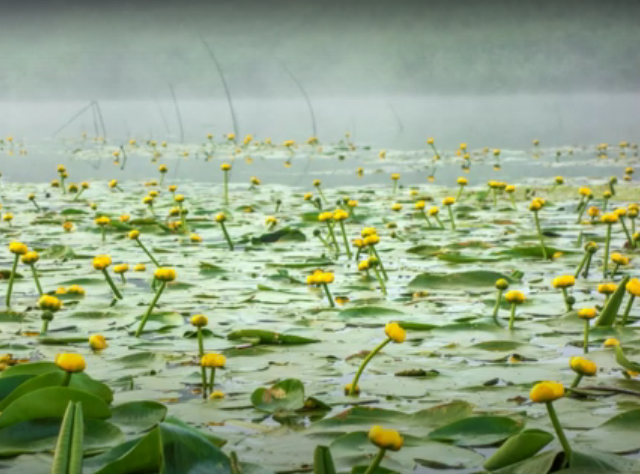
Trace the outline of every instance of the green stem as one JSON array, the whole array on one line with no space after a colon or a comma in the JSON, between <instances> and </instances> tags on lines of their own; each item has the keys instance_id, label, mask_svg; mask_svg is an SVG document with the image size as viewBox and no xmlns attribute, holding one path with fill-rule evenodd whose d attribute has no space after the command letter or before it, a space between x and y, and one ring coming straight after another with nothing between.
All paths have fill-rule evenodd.
<instances>
[{"instance_id":1,"label":"green stem","mask_svg":"<svg viewBox=\"0 0 640 474\"><path fill-rule=\"evenodd\" d=\"M161 266L158 262L139 239L136 239L137 244L139 245L146 254L149 257L156 267L161 267Z\"/></svg>"},{"instance_id":2,"label":"green stem","mask_svg":"<svg viewBox=\"0 0 640 474\"><path fill-rule=\"evenodd\" d=\"M517 208L515 200L513 193L510 193L510 199L513 209L516 210Z\"/></svg>"},{"instance_id":3,"label":"green stem","mask_svg":"<svg viewBox=\"0 0 640 474\"><path fill-rule=\"evenodd\" d=\"M15 254L14 260L9 281L8 286L6 298L6 305L9 309L13 287L16 272L19 259L21 255Z\"/></svg>"},{"instance_id":4,"label":"green stem","mask_svg":"<svg viewBox=\"0 0 640 474\"><path fill-rule=\"evenodd\" d=\"M624 231L627 238L628 244L630 248L634 248L634 242L623 217L620 217L620 221Z\"/></svg>"},{"instance_id":5,"label":"green stem","mask_svg":"<svg viewBox=\"0 0 640 474\"><path fill-rule=\"evenodd\" d=\"M179 205L179 209L181 220L181 227L183 231L188 231L187 225L186 223L186 219L183 211L183 207L181 202L179 202L178 205Z\"/></svg>"},{"instance_id":6,"label":"green stem","mask_svg":"<svg viewBox=\"0 0 640 474\"><path fill-rule=\"evenodd\" d=\"M510 314L509 327L508 325L509 330L513 330L514 326L515 319L516 305L515 303L512 303L511 308Z\"/></svg>"},{"instance_id":7,"label":"green stem","mask_svg":"<svg viewBox=\"0 0 640 474\"><path fill-rule=\"evenodd\" d=\"M201 359L204 355L204 348L203 335L202 328L198 327L197 330L198 347L199 351L199 356Z\"/></svg>"},{"instance_id":8,"label":"green stem","mask_svg":"<svg viewBox=\"0 0 640 474\"><path fill-rule=\"evenodd\" d=\"M139 337L143 330L145 325L155 306L166 286L166 282L161 282L161 283L147 311L143 317L137 330L134 337Z\"/></svg>"},{"instance_id":9,"label":"green stem","mask_svg":"<svg viewBox=\"0 0 640 474\"><path fill-rule=\"evenodd\" d=\"M225 225L224 222L220 222L223 233L226 240L231 251L235 250L232 242Z\"/></svg>"},{"instance_id":10,"label":"green stem","mask_svg":"<svg viewBox=\"0 0 640 474\"><path fill-rule=\"evenodd\" d=\"M374 474L381 463L385 455L386 450L382 448L380 448L379 452L373 460L371 464L367 469L364 474Z\"/></svg>"},{"instance_id":11,"label":"green stem","mask_svg":"<svg viewBox=\"0 0 640 474\"><path fill-rule=\"evenodd\" d=\"M603 207L603 213L606 213L607 209L608 203L609 200L605 198L604 200Z\"/></svg>"},{"instance_id":12,"label":"green stem","mask_svg":"<svg viewBox=\"0 0 640 474\"><path fill-rule=\"evenodd\" d=\"M394 180L393 193L394 197L396 195L397 191L397 187L398 185L397 180Z\"/></svg>"},{"instance_id":13,"label":"green stem","mask_svg":"<svg viewBox=\"0 0 640 474\"><path fill-rule=\"evenodd\" d=\"M492 315L492 317L497 325L499 325L498 319L498 315L502 296L504 290L498 289L497 294L496 301Z\"/></svg>"},{"instance_id":14,"label":"green stem","mask_svg":"<svg viewBox=\"0 0 640 474\"><path fill-rule=\"evenodd\" d=\"M460 187L459 185L459 190L457 194L456 201L460 201L461 196L464 188L465 187L461 185Z\"/></svg>"},{"instance_id":15,"label":"green stem","mask_svg":"<svg viewBox=\"0 0 640 474\"><path fill-rule=\"evenodd\" d=\"M612 224L607 224L607 230L605 244L604 260L603 279L607 276L609 256L610 244L611 236Z\"/></svg>"},{"instance_id":16,"label":"green stem","mask_svg":"<svg viewBox=\"0 0 640 474\"><path fill-rule=\"evenodd\" d=\"M102 242L104 243L106 239L106 226L102 225L101 228Z\"/></svg>"},{"instance_id":17,"label":"green stem","mask_svg":"<svg viewBox=\"0 0 640 474\"><path fill-rule=\"evenodd\" d=\"M77 193L73 200L73 201L77 201L80 197L84 191L85 189L86 188L82 188L79 192L80 193Z\"/></svg>"},{"instance_id":18,"label":"green stem","mask_svg":"<svg viewBox=\"0 0 640 474\"><path fill-rule=\"evenodd\" d=\"M160 188L163 184L164 179L165 175L165 173L161 173L161 177L159 182L159 186Z\"/></svg>"},{"instance_id":19,"label":"green stem","mask_svg":"<svg viewBox=\"0 0 640 474\"><path fill-rule=\"evenodd\" d=\"M30 201L33 202L33 203L35 206L38 212L42 211L41 210L41 209L35 200Z\"/></svg>"},{"instance_id":20,"label":"green stem","mask_svg":"<svg viewBox=\"0 0 640 474\"><path fill-rule=\"evenodd\" d=\"M334 233L333 228L329 222L330 221L326 221L330 236L333 244L337 253L337 255L340 255L340 248Z\"/></svg>"},{"instance_id":21,"label":"green stem","mask_svg":"<svg viewBox=\"0 0 640 474\"><path fill-rule=\"evenodd\" d=\"M120 273L120 277L123 284L126 284L126 279L124 273Z\"/></svg>"},{"instance_id":22,"label":"green stem","mask_svg":"<svg viewBox=\"0 0 640 474\"><path fill-rule=\"evenodd\" d=\"M228 186L228 171L223 171L224 193L224 199L225 205L229 206Z\"/></svg>"},{"instance_id":23,"label":"green stem","mask_svg":"<svg viewBox=\"0 0 640 474\"><path fill-rule=\"evenodd\" d=\"M497 207L497 188L493 188L493 193L494 207Z\"/></svg>"},{"instance_id":24,"label":"green stem","mask_svg":"<svg viewBox=\"0 0 640 474\"><path fill-rule=\"evenodd\" d=\"M439 225L441 229L444 229L444 226L442 222L437 214L434 215L434 216Z\"/></svg>"},{"instance_id":25,"label":"green stem","mask_svg":"<svg viewBox=\"0 0 640 474\"><path fill-rule=\"evenodd\" d=\"M544 240L539 220L538 211L534 211L534 219L536 227L540 241L542 254L544 260L547 260L547 255L546 248L544 244Z\"/></svg>"},{"instance_id":26,"label":"green stem","mask_svg":"<svg viewBox=\"0 0 640 474\"><path fill-rule=\"evenodd\" d=\"M384 283L384 281L381 277L380 273L376 267L374 267L374 272L376 276L378 282L384 295L387 295L387 292L386 287Z\"/></svg>"},{"instance_id":27,"label":"green stem","mask_svg":"<svg viewBox=\"0 0 640 474\"><path fill-rule=\"evenodd\" d=\"M373 253L376 257L380 266L381 271L383 276L384 276L385 281L388 281L389 279L383 263L375 247L373 246L370 247Z\"/></svg>"},{"instance_id":28,"label":"green stem","mask_svg":"<svg viewBox=\"0 0 640 474\"><path fill-rule=\"evenodd\" d=\"M586 263L589 256L590 255L589 252L585 252L585 254L582 259L580 264L577 269L574 275L575 279L579 277L580 270L581 271Z\"/></svg>"},{"instance_id":29,"label":"green stem","mask_svg":"<svg viewBox=\"0 0 640 474\"><path fill-rule=\"evenodd\" d=\"M66 189L64 181L64 178L61 177L60 182L61 180L61 187L64 195L68 194L66 193Z\"/></svg>"},{"instance_id":30,"label":"green stem","mask_svg":"<svg viewBox=\"0 0 640 474\"><path fill-rule=\"evenodd\" d=\"M590 324L589 319L585 319L584 329L583 348L583 353L587 354L589 351L589 340Z\"/></svg>"},{"instance_id":31,"label":"green stem","mask_svg":"<svg viewBox=\"0 0 640 474\"><path fill-rule=\"evenodd\" d=\"M34 265L30 265L34 280L40 296L44 295L39 281L39 279Z\"/></svg>"},{"instance_id":32,"label":"green stem","mask_svg":"<svg viewBox=\"0 0 640 474\"><path fill-rule=\"evenodd\" d=\"M322 285L326 294L328 300L331 306L331 307L335 307L335 304L330 291L328 287L328 284L324 283Z\"/></svg>"},{"instance_id":33,"label":"green stem","mask_svg":"<svg viewBox=\"0 0 640 474\"><path fill-rule=\"evenodd\" d=\"M430 221L426 212L422 208L422 213L428 224L431 229L432 226L431 221Z\"/></svg>"},{"instance_id":34,"label":"green stem","mask_svg":"<svg viewBox=\"0 0 640 474\"><path fill-rule=\"evenodd\" d=\"M585 269L583 273L583 277L586 278L588 277L588 273L590 268L590 266L592 259L593 254L589 253L589 255L586 264Z\"/></svg>"},{"instance_id":35,"label":"green stem","mask_svg":"<svg viewBox=\"0 0 640 474\"><path fill-rule=\"evenodd\" d=\"M318 234L318 237L325 246L331 251L333 251L334 250L331 244L328 243L322 236L323 235Z\"/></svg>"},{"instance_id":36,"label":"green stem","mask_svg":"<svg viewBox=\"0 0 640 474\"><path fill-rule=\"evenodd\" d=\"M346 232L345 230L344 223L342 220L339 221L340 225L343 239L348 259L351 259L352 255L352 254L350 250Z\"/></svg>"},{"instance_id":37,"label":"green stem","mask_svg":"<svg viewBox=\"0 0 640 474\"><path fill-rule=\"evenodd\" d=\"M614 279L616 274L619 267L619 264L615 262L613 270L610 277L612 280Z\"/></svg>"},{"instance_id":38,"label":"green stem","mask_svg":"<svg viewBox=\"0 0 640 474\"><path fill-rule=\"evenodd\" d=\"M349 395L355 395L355 390L360 377L364 369L371 359L390 342L391 342L391 338L387 338L369 353L363 361L360 366L353 379L350 390Z\"/></svg>"},{"instance_id":39,"label":"green stem","mask_svg":"<svg viewBox=\"0 0 640 474\"><path fill-rule=\"evenodd\" d=\"M327 201L325 197L320 186L317 186L318 191L323 201L326 205Z\"/></svg>"},{"instance_id":40,"label":"green stem","mask_svg":"<svg viewBox=\"0 0 640 474\"><path fill-rule=\"evenodd\" d=\"M40 333L40 336L45 336L48 330L49 320L43 319L42 325Z\"/></svg>"},{"instance_id":41,"label":"green stem","mask_svg":"<svg viewBox=\"0 0 640 474\"><path fill-rule=\"evenodd\" d=\"M211 367L210 377L209 384L209 392L212 393L213 393L214 389L215 375L215 367Z\"/></svg>"},{"instance_id":42,"label":"green stem","mask_svg":"<svg viewBox=\"0 0 640 474\"><path fill-rule=\"evenodd\" d=\"M70 383L72 374L72 372L65 372L65 376L62 382L61 386L64 387L68 387Z\"/></svg>"},{"instance_id":43,"label":"green stem","mask_svg":"<svg viewBox=\"0 0 640 474\"><path fill-rule=\"evenodd\" d=\"M452 206L447 206L451 224L451 229L455 231L456 229L454 217L452 209Z\"/></svg>"},{"instance_id":44,"label":"green stem","mask_svg":"<svg viewBox=\"0 0 640 474\"><path fill-rule=\"evenodd\" d=\"M563 448L565 455L565 459L568 460L571 456L572 451L567 439L558 419L555 409L553 406L552 402L546 402L547 410L550 418L560 442Z\"/></svg>"},{"instance_id":45,"label":"green stem","mask_svg":"<svg viewBox=\"0 0 640 474\"><path fill-rule=\"evenodd\" d=\"M121 294L115 285L111 277L106 269L102 269L103 273L107 282L111 288L114 294L117 299L123 299L122 295Z\"/></svg>"},{"instance_id":46,"label":"green stem","mask_svg":"<svg viewBox=\"0 0 640 474\"><path fill-rule=\"evenodd\" d=\"M585 197L586 196L582 195L579 203L577 207L577 208L576 212L580 213L583 208L584 204L585 204L584 201Z\"/></svg>"},{"instance_id":47,"label":"green stem","mask_svg":"<svg viewBox=\"0 0 640 474\"><path fill-rule=\"evenodd\" d=\"M587 206L589 199L587 199L587 200L583 205L580 210L578 216L576 223L576 224L580 224L582 220L582 217L587 207Z\"/></svg>"},{"instance_id":48,"label":"green stem","mask_svg":"<svg viewBox=\"0 0 640 474\"><path fill-rule=\"evenodd\" d=\"M583 374L576 374L576 376L573 381L570 388L577 388L581 380L582 380Z\"/></svg>"},{"instance_id":49,"label":"green stem","mask_svg":"<svg viewBox=\"0 0 640 474\"><path fill-rule=\"evenodd\" d=\"M631 294L629 300L625 309L621 323L622 327L626 325L629 314L635 298L635 295Z\"/></svg>"},{"instance_id":50,"label":"green stem","mask_svg":"<svg viewBox=\"0 0 640 474\"><path fill-rule=\"evenodd\" d=\"M566 288L561 288L562 293L565 306L567 312L571 311L571 306L568 301L568 293Z\"/></svg>"}]
</instances>

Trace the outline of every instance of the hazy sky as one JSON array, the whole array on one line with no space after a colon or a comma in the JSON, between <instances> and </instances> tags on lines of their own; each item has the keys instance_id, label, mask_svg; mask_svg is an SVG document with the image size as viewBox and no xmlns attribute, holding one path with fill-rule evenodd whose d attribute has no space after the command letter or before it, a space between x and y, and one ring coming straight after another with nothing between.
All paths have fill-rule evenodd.
<instances>
[{"instance_id":1,"label":"hazy sky","mask_svg":"<svg viewBox=\"0 0 640 474\"><path fill-rule=\"evenodd\" d=\"M165 96L169 81L178 87L183 98L222 95L219 77L199 38L204 37L215 50L235 96L273 96L290 94L294 85L276 60L283 60L314 97L337 95L399 95L452 93L597 90L604 91L637 90L640 73L640 0L460 1L445 0L279 1L275 0L175 1L26 1L3 2L0 18L0 56L2 60L0 98L41 99L127 98Z\"/></svg>"}]
</instances>

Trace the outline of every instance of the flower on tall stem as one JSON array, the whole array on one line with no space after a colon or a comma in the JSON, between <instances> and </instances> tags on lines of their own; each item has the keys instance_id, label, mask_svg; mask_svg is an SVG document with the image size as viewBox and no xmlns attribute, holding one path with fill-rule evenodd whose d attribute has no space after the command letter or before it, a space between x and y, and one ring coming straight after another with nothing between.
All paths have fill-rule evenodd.
<instances>
[{"instance_id":1,"label":"flower on tall stem","mask_svg":"<svg viewBox=\"0 0 640 474\"><path fill-rule=\"evenodd\" d=\"M61 309L63 304L61 300L53 296L48 295L44 295L40 297L38 304L39 308L43 311L42 316L43 323L41 332L40 333L41 336L46 335L48 328L49 322L53 320L54 314Z\"/></svg>"},{"instance_id":2,"label":"flower on tall stem","mask_svg":"<svg viewBox=\"0 0 640 474\"><path fill-rule=\"evenodd\" d=\"M619 253L612 253L611 256L611 261L613 262L614 266L611 276L612 279L614 279L617 272L620 266L624 266L628 265L630 260L629 257L627 257Z\"/></svg>"},{"instance_id":3,"label":"flower on tall stem","mask_svg":"<svg viewBox=\"0 0 640 474\"><path fill-rule=\"evenodd\" d=\"M582 378L582 377L586 376L590 377L595 376L597 371L597 367L595 363L585 358L579 356L575 356L570 358L570 368L577 374L571 386L571 389L577 388Z\"/></svg>"},{"instance_id":4,"label":"flower on tall stem","mask_svg":"<svg viewBox=\"0 0 640 474\"><path fill-rule=\"evenodd\" d=\"M561 289L563 297L565 303L566 311L571 311L571 302L567 293L567 289L575 285L575 277L572 275L562 275L564 276L555 277L552 282L553 287Z\"/></svg>"},{"instance_id":5,"label":"flower on tall stem","mask_svg":"<svg viewBox=\"0 0 640 474\"><path fill-rule=\"evenodd\" d=\"M460 201L464 188L464 187L468 185L468 181L467 178L463 177L459 177L457 180L457 185L458 183L459 189L457 195L456 200Z\"/></svg>"},{"instance_id":6,"label":"flower on tall stem","mask_svg":"<svg viewBox=\"0 0 640 474\"><path fill-rule=\"evenodd\" d=\"M155 279L161 283L158 288L154 297L140 323L138 328L135 333L135 337L139 337L141 334L147 321L150 316L160 297L166 287L167 283L174 281L176 278L176 272L173 268L161 267L155 270L154 275Z\"/></svg>"},{"instance_id":7,"label":"flower on tall stem","mask_svg":"<svg viewBox=\"0 0 640 474\"><path fill-rule=\"evenodd\" d=\"M93 260L93 268L102 272L114 295L118 300L123 298L120 292L115 285L107 269L111 265L112 261L109 255L97 255Z\"/></svg>"},{"instance_id":8,"label":"flower on tall stem","mask_svg":"<svg viewBox=\"0 0 640 474\"><path fill-rule=\"evenodd\" d=\"M502 296L505 290L509 288L509 282L505 279L498 279L495 284L497 291L496 301L492 315L492 317L497 325L499 325L498 318L498 314L500 306Z\"/></svg>"},{"instance_id":9,"label":"flower on tall stem","mask_svg":"<svg viewBox=\"0 0 640 474\"><path fill-rule=\"evenodd\" d=\"M605 295L605 304L607 303L610 296L612 294L616 291L617 287L617 284L613 283L603 283L598 285L597 289L598 293Z\"/></svg>"},{"instance_id":10,"label":"flower on tall stem","mask_svg":"<svg viewBox=\"0 0 640 474\"><path fill-rule=\"evenodd\" d=\"M581 262L576 271L574 275L575 278L578 278L581 271L584 269L583 276L585 278L587 278L592 258L599 248L597 243L592 241L587 243L584 247L585 253Z\"/></svg>"},{"instance_id":11,"label":"flower on tall stem","mask_svg":"<svg viewBox=\"0 0 640 474\"><path fill-rule=\"evenodd\" d=\"M204 349L204 341L203 328L207 326L208 320L206 316L199 314L192 317L190 321L192 325L196 328L197 333L198 347L198 355L200 361L205 354ZM207 388L206 370L205 366L201 364L202 390L202 394L204 399L206 399L206 386Z\"/></svg>"},{"instance_id":12,"label":"flower on tall stem","mask_svg":"<svg viewBox=\"0 0 640 474\"><path fill-rule=\"evenodd\" d=\"M342 236L348 260L351 259L352 255L349 244L345 227L344 222L349 216L347 212L341 209L336 209L333 213L333 218L340 226Z\"/></svg>"},{"instance_id":13,"label":"flower on tall stem","mask_svg":"<svg viewBox=\"0 0 640 474\"><path fill-rule=\"evenodd\" d=\"M513 209L517 209L514 196L515 195L516 187L515 185L508 185L505 187L505 191L509 196Z\"/></svg>"},{"instance_id":14,"label":"flower on tall stem","mask_svg":"<svg viewBox=\"0 0 640 474\"><path fill-rule=\"evenodd\" d=\"M444 226L439 217L439 213L440 211L438 207L436 206L431 206L428 212L428 215L434 218L438 223L441 229L444 229Z\"/></svg>"},{"instance_id":15,"label":"flower on tall stem","mask_svg":"<svg viewBox=\"0 0 640 474\"><path fill-rule=\"evenodd\" d=\"M322 200L326 205L327 201L325 197L321 188L321 182L319 179L315 179L313 182L313 186L317 189L320 196L321 196Z\"/></svg>"},{"instance_id":16,"label":"flower on tall stem","mask_svg":"<svg viewBox=\"0 0 640 474\"><path fill-rule=\"evenodd\" d=\"M115 189L119 191L120 192L125 192L120 187L117 179L113 179L109 181L108 185L109 189Z\"/></svg>"},{"instance_id":17,"label":"flower on tall stem","mask_svg":"<svg viewBox=\"0 0 640 474\"><path fill-rule=\"evenodd\" d=\"M155 218L156 216L153 205L154 203L154 197L150 195L146 195L142 200L143 204L147 205L153 217Z\"/></svg>"},{"instance_id":18,"label":"flower on tall stem","mask_svg":"<svg viewBox=\"0 0 640 474\"><path fill-rule=\"evenodd\" d=\"M329 272L325 272L321 270L315 270L312 274L307 276L306 283L309 285L314 285L321 286L323 289L329 302L331 307L336 307L331 293L328 286L329 284L333 283L335 278L334 273Z\"/></svg>"},{"instance_id":19,"label":"flower on tall stem","mask_svg":"<svg viewBox=\"0 0 640 474\"><path fill-rule=\"evenodd\" d=\"M129 265L127 264L118 264L120 265L115 265L113 268L114 273L119 274L122 281L122 283L126 283L125 273L129 270Z\"/></svg>"},{"instance_id":20,"label":"flower on tall stem","mask_svg":"<svg viewBox=\"0 0 640 474\"><path fill-rule=\"evenodd\" d=\"M597 310L594 308L583 308L578 311L578 317L584 321L584 331L583 346L583 350L585 354L589 352L589 340L590 324L590 320L594 319L597 315Z\"/></svg>"},{"instance_id":21,"label":"flower on tall stem","mask_svg":"<svg viewBox=\"0 0 640 474\"><path fill-rule=\"evenodd\" d=\"M541 252L544 260L547 260L547 254L546 247L544 243L544 239L540 224L539 216L539 212L542 208L545 202L537 198L533 199L529 206L529 211L533 212L535 224L539 238L541 247Z\"/></svg>"},{"instance_id":22,"label":"flower on tall stem","mask_svg":"<svg viewBox=\"0 0 640 474\"><path fill-rule=\"evenodd\" d=\"M209 392L212 396L214 395L215 373L216 369L224 367L226 363L226 358L222 355L214 353L210 353L202 356L200 360L201 362L201 367L206 370L206 368L210 368L210 378L208 384L205 382L203 389L204 398L206 398L207 388ZM218 396L213 398L223 398Z\"/></svg>"},{"instance_id":23,"label":"flower on tall stem","mask_svg":"<svg viewBox=\"0 0 640 474\"><path fill-rule=\"evenodd\" d=\"M629 248L635 248L635 241L632 236L626 224L625 219L627 215L627 208L617 208L614 212L618 217L621 224L626 237L627 237L627 241Z\"/></svg>"},{"instance_id":24,"label":"flower on tall stem","mask_svg":"<svg viewBox=\"0 0 640 474\"><path fill-rule=\"evenodd\" d=\"M369 430L368 437L370 442L379 448L378 453L364 473L365 474L372 474L378 471L378 468L385 456L387 450L398 451L403 447L404 440L397 430L390 429L386 429L380 426L376 425Z\"/></svg>"},{"instance_id":25,"label":"flower on tall stem","mask_svg":"<svg viewBox=\"0 0 640 474\"><path fill-rule=\"evenodd\" d=\"M362 230L362 235L364 238L364 243L368 250L369 255L376 258L380 267L380 269L385 280L389 279L383 263L375 247L379 244L380 240L379 236L376 232L374 228L370 228L366 228ZM373 229L373 233L369 231Z\"/></svg>"},{"instance_id":26,"label":"flower on tall stem","mask_svg":"<svg viewBox=\"0 0 640 474\"><path fill-rule=\"evenodd\" d=\"M33 203L39 213L41 210L41 209L37 203L36 201L36 197L34 193L32 193L28 195L28 200Z\"/></svg>"},{"instance_id":27,"label":"flower on tall stem","mask_svg":"<svg viewBox=\"0 0 640 474\"><path fill-rule=\"evenodd\" d=\"M82 355L70 353L57 354L55 358L55 363L58 367L66 372L65 378L62 383L62 387L68 387L71 380L72 374L83 372L86 368L86 363Z\"/></svg>"},{"instance_id":28,"label":"flower on tall stem","mask_svg":"<svg viewBox=\"0 0 640 474\"><path fill-rule=\"evenodd\" d=\"M425 219L426 220L429 227L433 227L425 210L426 205L425 201L421 200L416 202L414 206L416 208L415 209L419 210L421 214Z\"/></svg>"},{"instance_id":29,"label":"flower on tall stem","mask_svg":"<svg viewBox=\"0 0 640 474\"><path fill-rule=\"evenodd\" d=\"M603 214L601 219L607 226L605 245L604 262L603 274L603 278L607 277L609 259L609 255L611 239L611 233L613 224L618 222L620 217L615 213L607 213Z\"/></svg>"},{"instance_id":30,"label":"flower on tall stem","mask_svg":"<svg viewBox=\"0 0 640 474\"><path fill-rule=\"evenodd\" d=\"M331 239L331 242L335 249L337 255L341 254L340 253L340 247L337 241L333 227L332 222L334 218L334 213L330 211L321 212L318 216L318 220L321 222L325 222L328 230L329 235Z\"/></svg>"},{"instance_id":31,"label":"flower on tall stem","mask_svg":"<svg viewBox=\"0 0 640 474\"><path fill-rule=\"evenodd\" d=\"M93 351L98 352L96 351L101 351L109 347L107 340L102 334L94 334L89 337L89 345Z\"/></svg>"},{"instance_id":32,"label":"flower on tall stem","mask_svg":"<svg viewBox=\"0 0 640 474\"><path fill-rule=\"evenodd\" d=\"M22 263L29 266L31 270L39 295L42 297L43 293L35 267L35 263L39 260L39 254L34 251L29 251L21 256Z\"/></svg>"},{"instance_id":33,"label":"flower on tall stem","mask_svg":"<svg viewBox=\"0 0 640 474\"><path fill-rule=\"evenodd\" d=\"M24 243L18 242L10 242L9 249L10 253L14 254L14 259L9 280L6 297L6 305L8 309L10 306L11 298L16 272L19 259L23 256L28 253L28 247Z\"/></svg>"},{"instance_id":34,"label":"flower on tall stem","mask_svg":"<svg viewBox=\"0 0 640 474\"><path fill-rule=\"evenodd\" d=\"M457 198L450 196L446 197L442 200L442 204L447 207L450 219L451 225L451 230L456 230L455 221L453 212L452 207L454 203L455 205L456 199Z\"/></svg>"},{"instance_id":35,"label":"flower on tall stem","mask_svg":"<svg viewBox=\"0 0 640 474\"><path fill-rule=\"evenodd\" d=\"M511 290L505 294L505 300L512 305L511 306L510 316L508 329L513 331L515 320L516 306L521 304L525 302L526 298L522 292L515 290Z\"/></svg>"},{"instance_id":36,"label":"flower on tall stem","mask_svg":"<svg viewBox=\"0 0 640 474\"><path fill-rule=\"evenodd\" d=\"M597 217L600 216L600 210L598 207L592 206L590 208L589 206L587 213L591 219L591 224L594 224Z\"/></svg>"},{"instance_id":37,"label":"flower on tall stem","mask_svg":"<svg viewBox=\"0 0 640 474\"><path fill-rule=\"evenodd\" d=\"M580 201L577 208L578 215L576 223L580 223L582 219L582 215L587 207L588 202L593 198L593 195L591 189L587 187L579 188L579 193L581 197Z\"/></svg>"},{"instance_id":38,"label":"flower on tall stem","mask_svg":"<svg viewBox=\"0 0 640 474\"><path fill-rule=\"evenodd\" d=\"M565 464L570 459L572 451L558 418L554 407L553 402L563 397L565 392L564 387L561 383L548 381L536 384L532 389L530 393L530 398L533 403L545 403L550 419L560 442L563 448L565 456Z\"/></svg>"},{"instance_id":39,"label":"flower on tall stem","mask_svg":"<svg viewBox=\"0 0 640 474\"><path fill-rule=\"evenodd\" d=\"M351 383L345 387L345 393L348 395L356 395L359 391L358 382L366 366L376 354L382 350L385 346L391 342L398 343L403 343L406 338L406 331L396 322L390 322L385 327L385 331L386 339L384 340L369 353L362 362Z\"/></svg>"},{"instance_id":40,"label":"flower on tall stem","mask_svg":"<svg viewBox=\"0 0 640 474\"><path fill-rule=\"evenodd\" d=\"M392 173L391 176L391 178L393 182L393 194L394 196L397 192L398 182L400 178L400 174L398 173Z\"/></svg>"},{"instance_id":41,"label":"flower on tall stem","mask_svg":"<svg viewBox=\"0 0 640 474\"><path fill-rule=\"evenodd\" d=\"M227 219L226 214L221 212L221 213L216 214L215 219L216 222L219 223L223 232L225 239L226 240L230 250L234 251L234 246L232 242L228 232L225 224L226 220Z\"/></svg>"},{"instance_id":42,"label":"flower on tall stem","mask_svg":"<svg viewBox=\"0 0 640 474\"><path fill-rule=\"evenodd\" d=\"M144 244L140 241L140 230L135 229L128 232L128 237L130 240L134 240L137 244L141 248L154 264L156 267L160 267L160 264L149 251Z\"/></svg>"},{"instance_id":43,"label":"flower on tall stem","mask_svg":"<svg viewBox=\"0 0 640 474\"><path fill-rule=\"evenodd\" d=\"M102 242L105 242L106 236L106 227L110 225L111 221L111 219L107 216L100 216L95 219L96 226L97 224L101 230L102 240Z\"/></svg>"}]
</instances>

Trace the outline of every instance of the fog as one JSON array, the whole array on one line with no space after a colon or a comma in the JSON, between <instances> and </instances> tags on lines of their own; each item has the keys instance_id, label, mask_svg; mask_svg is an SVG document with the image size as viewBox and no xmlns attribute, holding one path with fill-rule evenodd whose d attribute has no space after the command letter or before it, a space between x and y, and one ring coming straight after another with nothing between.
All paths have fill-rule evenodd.
<instances>
[{"instance_id":1,"label":"fog","mask_svg":"<svg viewBox=\"0 0 640 474\"><path fill-rule=\"evenodd\" d=\"M110 138L180 136L170 85L175 92L187 140L200 140L208 131L220 136L233 128L221 77L203 42L211 47L223 71L236 112L239 133L301 140L312 134L311 115L303 94L309 96L321 140L332 141L351 131L356 140L379 147L412 148L423 146L426 136L435 136L447 145L465 141L482 146L525 147L534 136L553 146L633 139L638 127L638 78L640 74L640 2L632 1L389 1L255 2L223 1L7 2L0 17L0 55L3 63L0 78L0 133L32 139L47 138L91 100L99 101ZM61 136L94 130L89 112L64 129Z\"/></svg>"}]
</instances>

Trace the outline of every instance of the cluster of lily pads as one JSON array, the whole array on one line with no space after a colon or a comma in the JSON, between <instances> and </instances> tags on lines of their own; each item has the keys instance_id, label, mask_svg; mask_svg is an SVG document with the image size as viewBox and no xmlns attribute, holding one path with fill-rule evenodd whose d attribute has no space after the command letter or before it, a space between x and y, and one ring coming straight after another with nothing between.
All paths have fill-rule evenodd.
<instances>
[{"instance_id":1,"label":"cluster of lily pads","mask_svg":"<svg viewBox=\"0 0 640 474\"><path fill-rule=\"evenodd\" d=\"M73 183L74 160L53 170L51 183L1 183L4 247L0 262L5 308L0 317L0 435L0 468L5 472L101 473L196 472L229 473L307 472L326 473L460 472L525 473L638 472L635 453L640 451L640 362L639 314L634 304L640 290L635 258L640 235L635 229L640 197L632 178L638 147L627 142L570 150L542 149L536 140L527 152L472 150L462 143L455 151L439 151L433 139L427 140L429 158L423 158L425 184L403 185L406 163L399 152L378 151L368 168L353 166L353 186L325 187L323 176L311 177L301 186L270 184L255 176L245 183L232 180L236 168L252 166L260 153L282 153L286 169L297 167L303 153L316 159L349 161L368 151L346 139L324 147L314 136L301 146L289 139L280 146L248 136L239 145L230 133L221 144L210 137L195 149L211 163L211 175L197 181L171 181L169 171L189 154L171 155L171 144L134 141L113 148L101 139L88 156L110 157L118 166L131 159L149 164L150 177L144 182L128 180L123 167L117 178ZM587 167L610 161L620 173L607 179L504 177L500 169L523 158L554 168L563 156L579 156ZM435 185L435 172L443 162L456 165L466 175ZM365 175L384 171L391 166L387 185L360 185ZM474 169L490 164L496 179L475 183ZM0 143L0 151L24 150L8 139Z\"/></svg>"}]
</instances>

